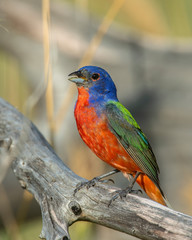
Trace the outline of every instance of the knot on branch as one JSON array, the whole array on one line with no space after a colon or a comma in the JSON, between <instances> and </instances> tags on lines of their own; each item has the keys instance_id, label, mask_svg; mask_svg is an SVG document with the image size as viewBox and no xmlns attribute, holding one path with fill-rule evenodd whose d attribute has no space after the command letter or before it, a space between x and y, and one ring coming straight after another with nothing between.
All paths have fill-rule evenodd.
<instances>
[{"instance_id":1,"label":"knot on branch","mask_svg":"<svg viewBox=\"0 0 192 240\"><path fill-rule=\"evenodd\" d=\"M69 207L76 216L80 215L82 212L82 210L79 204L79 203L76 202L76 201L72 201L69 203Z\"/></svg>"}]
</instances>

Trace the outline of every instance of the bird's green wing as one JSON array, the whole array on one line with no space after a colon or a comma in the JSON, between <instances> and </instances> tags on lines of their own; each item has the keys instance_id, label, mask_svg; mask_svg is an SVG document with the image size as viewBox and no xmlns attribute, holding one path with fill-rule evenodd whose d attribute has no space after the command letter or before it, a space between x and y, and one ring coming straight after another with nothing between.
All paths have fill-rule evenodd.
<instances>
[{"instance_id":1,"label":"bird's green wing","mask_svg":"<svg viewBox=\"0 0 192 240\"><path fill-rule=\"evenodd\" d=\"M160 189L158 176L159 170L156 159L153 153L150 145L146 137L135 120L131 114L121 103L113 101L109 101L106 105L106 111L107 119L109 126L111 130L116 136L120 142L127 152L139 167Z\"/></svg>"}]
</instances>

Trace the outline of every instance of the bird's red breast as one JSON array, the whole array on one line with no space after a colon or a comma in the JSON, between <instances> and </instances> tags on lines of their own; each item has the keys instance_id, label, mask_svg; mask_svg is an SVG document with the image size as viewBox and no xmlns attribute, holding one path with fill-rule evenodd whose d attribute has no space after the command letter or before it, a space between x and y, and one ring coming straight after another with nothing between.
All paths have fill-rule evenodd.
<instances>
[{"instance_id":1,"label":"bird's red breast","mask_svg":"<svg viewBox=\"0 0 192 240\"><path fill-rule=\"evenodd\" d=\"M116 137L111 131L108 126L106 119L105 114L98 116L94 107L90 106L89 101L89 94L87 90L83 87L79 87L78 90L79 94L75 109L75 116L78 130L80 135L83 140L88 146L98 157L112 166L124 172L129 173L134 173L137 171L141 171L119 142Z\"/></svg>"}]
</instances>

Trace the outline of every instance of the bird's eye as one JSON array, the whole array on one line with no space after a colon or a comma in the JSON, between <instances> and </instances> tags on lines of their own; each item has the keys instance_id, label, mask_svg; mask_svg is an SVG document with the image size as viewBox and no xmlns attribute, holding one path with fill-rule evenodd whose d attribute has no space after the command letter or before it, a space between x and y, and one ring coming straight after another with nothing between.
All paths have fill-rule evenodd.
<instances>
[{"instance_id":1,"label":"bird's eye","mask_svg":"<svg viewBox=\"0 0 192 240\"><path fill-rule=\"evenodd\" d=\"M98 80L100 78L100 74L96 73L95 72L92 76L93 81L94 80Z\"/></svg>"}]
</instances>

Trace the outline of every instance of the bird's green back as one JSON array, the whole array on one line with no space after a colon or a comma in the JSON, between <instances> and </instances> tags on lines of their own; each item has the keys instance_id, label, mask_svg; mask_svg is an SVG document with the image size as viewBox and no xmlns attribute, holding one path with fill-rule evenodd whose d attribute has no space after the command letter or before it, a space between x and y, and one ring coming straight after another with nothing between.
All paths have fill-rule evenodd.
<instances>
[{"instance_id":1,"label":"bird's green back","mask_svg":"<svg viewBox=\"0 0 192 240\"><path fill-rule=\"evenodd\" d=\"M159 170L156 160L150 145L146 137L137 123L131 114L120 102L116 101L108 101L105 108L107 117L108 124L112 132L115 134L119 141L134 161L145 174L160 188L158 176Z\"/></svg>"}]
</instances>

